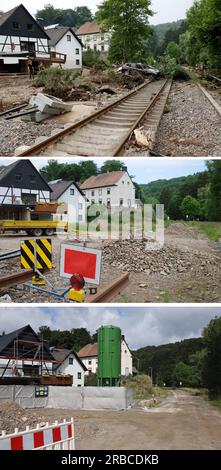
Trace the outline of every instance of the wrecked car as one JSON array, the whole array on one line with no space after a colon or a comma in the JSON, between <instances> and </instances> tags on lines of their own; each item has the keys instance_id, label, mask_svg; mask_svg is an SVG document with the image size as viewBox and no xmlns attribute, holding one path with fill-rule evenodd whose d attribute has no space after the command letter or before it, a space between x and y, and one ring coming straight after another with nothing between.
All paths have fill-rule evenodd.
<instances>
[{"instance_id":1,"label":"wrecked car","mask_svg":"<svg viewBox=\"0 0 221 470\"><path fill-rule=\"evenodd\" d=\"M150 76L159 77L160 75L160 71L157 69L149 65L142 63L126 63L118 69L118 71L128 75L132 72L135 71L137 71L141 73L146 76Z\"/></svg>"}]
</instances>

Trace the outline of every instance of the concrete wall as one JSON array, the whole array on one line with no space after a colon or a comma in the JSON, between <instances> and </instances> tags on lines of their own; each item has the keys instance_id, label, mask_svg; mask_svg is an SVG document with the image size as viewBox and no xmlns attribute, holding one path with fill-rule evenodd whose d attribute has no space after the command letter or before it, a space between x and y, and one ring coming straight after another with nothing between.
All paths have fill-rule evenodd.
<instances>
[{"instance_id":1,"label":"concrete wall","mask_svg":"<svg viewBox=\"0 0 221 470\"><path fill-rule=\"evenodd\" d=\"M133 395L132 390L124 387L56 387L49 386L49 397L35 398L35 386L0 386L0 402L12 400L24 408L51 408L77 410L85 409L86 410L95 410L110 409L117 410L126 409L131 406L133 399Z\"/></svg>"}]
</instances>

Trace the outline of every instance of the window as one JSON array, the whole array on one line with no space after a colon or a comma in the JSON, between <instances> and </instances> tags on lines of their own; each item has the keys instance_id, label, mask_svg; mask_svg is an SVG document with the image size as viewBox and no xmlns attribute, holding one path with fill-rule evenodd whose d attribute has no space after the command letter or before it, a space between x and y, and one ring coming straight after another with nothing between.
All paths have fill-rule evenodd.
<instances>
[{"instance_id":1,"label":"window","mask_svg":"<svg viewBox=\"0 0 221 470\"><path fill-rule=\"evenodd\" d=\"M99 204L102 205L102 199L99 199Z\"/></svg>"},{"instance_id":2,"label":"window","mask_svg":"<svg viewBox=\"0 0 221 470\"><path fill-rule=\"evenodd\" d=\"M82 210L83 209L83 205L84 204L80 203L79 203L78 207L79 205L79 210Z\"/></svg>"},{"instance_id":3,"label":"window","mask_svg":"<svg viewBox=\"0 0 221 470\"><path fill-rule=\"evenodd\" d=\"M95 204L95 200L93 200L95 199L91 200L91 204Z\"/></svg>"},{"instance_id":4,"label":"window","mask_svg":"<svg viewBox=\"0 0 221 470\"><path fill-rule=\"evenodd\" d=\"M99 189L99 196L103 195L102 194L102 189Z\"/></svg>"},{"instance_id":5,"label":"window","mask_svg":"<svg viewBox=\"0 0 221 470\"><path fill-rule=\"evenodd\" d=\"M98 45L94 44L94 48L95 52L97 50L97 46Z\"/></svg>"},{"instance_id":6,"label":"window","mask_svg":"<svg viewBox=\"0 0 221 470\"><path fill-rule=\"evenodd\" d=\"M88 369L89 375L92 374L92 369Z\"/></svg>"},{"instance_id":7,"label":"window","mask_svg":"<svg viewBox=\"0 0 221 470\"><path fill-rule=\"evenodd\" d=\"M72 197L75 193L74 189L72 187L70 190L70 195L72 195Z\"/></svg>"},{"instance_id":8,"label":"window","mask_svg":"<svg viewBox=\"0 0 221 470\"><path fill-rule=\"evenodd\" d=\"M104 52L105 50L105 48L103 44L101 46L101 51Z\"/></svg>"},{"instance_id":9,"label":"window","mask_svg":"<svg viewBox=\"0 0 221 470\"><path fill-rule=\"evenodd\" d=\"M80 372L78 372L77 377L79 381L82 377L82 373Z\"/></svg>"},{"instance_id":10,"label":"window","mask_svg":"<svg viewBox=\"0 0 221 470\"><path fill-rule=\"evenodd\" d=\"M123 351L126 353L124 354L127 354L127 350Z\"/></svg>"},{"instance_id":11,"label":"window","mask_svg":"<svg viewBox=\"0 0 221 470\"><path fill-rule=\"evenodd\" d=\"M82 215L78 215L78 221L82 221L83 219Z\"/></svg>"},{"instance_id":12,"label":"window","mask_svg":"<svg viewBox=\"0 0 221 470\"><path fill-rule=\"evenodd\" d=\"M92 363L91 359L90 361L89 359L88 364L91 365Z\"/></svg>"},{"instance_id":13,"label":"window","mask_svg":"<svg viewBox=\"0 0 221 470\"><path fill-rule=\"evenodd\" d=\"M79 48L76 48L75 53L76 51L76 55L79 55L80 51Z\"/></svg>"},{"instance_id":14,"label":"window","mask_svg":"<svg viewBox=\"0 0 221 470\"><path fill-rule=\"evenodd\" d=\"M71 42L71 35L69 33L67 36L67 41L70 42Z\"/></svg>"},{"instance_id":15,"label":"window","mask_svg":"<svg viewBox=\"0 0 221 470\"><path fill-rule=\"evenodd\" d=\"M15 180L18 182L22 181L22 175L20 174L15 174Z\"/></svg>"},{"instance_id":16,"label":"window","mask_svg":"<svg viewBox=\"0 0 221 470\"><path fill-rule=\"evenodd\" d=\"M12 26L14 30L19 30L20 28L20 24L18 22L14 22L13 21Z\"/></svg>"},{"instance_id":17,"label":"window","mask_svg":"<svg viewBox=\"0 0 221 470\"><path fill-rule=\"evenodd\" d=\"M80 65L80 60L78 59L76 59L76 65Z\"/></svg>"},{"instance_id":18,"label":"window","mask_svg":"<svg viewBox=\"0 0 221 470\"><path fill-rule=\"evenodd\" d=\"M124 181L122 181L122 184L124 184Z\"/></svg>"},{"instance_id":19,"label":"window","mask_svg":"<svg viewBox=\"0 0 221 470\"><path fill-rule=\"evenodd\" d=\"M107 195L110 195L111 193L111 188L107 188Z\"/></svg>"},{"instance_id":20,"label":"window","mask_svg":"<svg viewBox=\"0 0 221 470\"><path fill-rule=\"evenodd\" d=\"M95 194L94 190L91 191L91 196L94 196Z\"/></svg>"},{"instance_id":21,"label":"window","mask_svg":"<svg viewBox=\"0 0 221 470\"><path fill-rule=\"evenodd\" d=\"M111 201L109 197L107 200L107 206L110 207L111 203Z\"/></svg>"},{"instance_id":22,"label":"window","mask_svg":"<svg viewBox=\"0 0 221 470\"><path fill-rule=\"evenodd\" d=\"M30 31L34 30L33 29L33 24L27 24L27 29Z\"/></svg>"},{"instance_id":23,"label":"window","mask_svg":"<svg viewBox=\"0 0 221 470\"><path fill-rule=\"evenodd\" d=\"M73 357L69 357L69 365L73 365Z\"/></svg>"},{"instance_id":24,"label":"window","mask_svg":"<svg viewBox=\"0 0 221 470\"><path fill-rule=\"evenodd\" d=\"M128 203L128 207L131 207L131 200L129 198Z\"/></svg>"},{"instance_id":25,"label":"window","mask_svg":"<svg viewBox=\"0 0 221 470\"><path fill-rule=\"evenodd\" d=\"M123 199L120 199L120 206L124 205L123 204Z\"/></svg>"},{"instance_id":26,"label":"window","mask_svg":"<svg viewBox=\"0 0 221 470\"><path fill-rule=\"evenodd\" d=\"M103 41L104 40L104 36L101 36L101 40Z\"/></svg>"}]
</instances>

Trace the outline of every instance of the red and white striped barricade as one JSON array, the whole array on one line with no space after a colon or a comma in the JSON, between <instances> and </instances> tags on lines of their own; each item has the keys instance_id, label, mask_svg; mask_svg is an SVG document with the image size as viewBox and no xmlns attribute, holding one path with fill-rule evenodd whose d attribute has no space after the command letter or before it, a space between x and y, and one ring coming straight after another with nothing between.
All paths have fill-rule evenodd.
<instances>
[{"instance_id":1,"label":"red and white striped barricade","mask_svg":"<svg viewBox=\"0 0 221 470\"><path fill-rule=\"evenodd\" d=\"M50 426L47 422L43 428L37 425L36 429L30 429L28 425L25 431L19 432L17 428L13 434L7 434L3 431L0 437L0 450L48 450L74 450L75 448L74 423L73 418L68 422L65 420L61 423L56 422Z\"/></svg>"}]
</instances>

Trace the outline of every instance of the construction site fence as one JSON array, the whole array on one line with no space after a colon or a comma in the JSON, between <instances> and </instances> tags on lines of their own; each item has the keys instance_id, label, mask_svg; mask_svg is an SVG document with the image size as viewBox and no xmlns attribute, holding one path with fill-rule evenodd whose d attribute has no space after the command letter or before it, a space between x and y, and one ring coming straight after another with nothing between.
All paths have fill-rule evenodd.
<instances>
[{"instance_id":1,"label":"construction site fence","mask_svg":"<svg viewBox=\"0 0 221 470\"><path fill-rule=\"evenodd\" d=\"M70 421L65 420L61 423L56 422L50 425L47 423L43 426L37 425L35 429L31 429L27 425L25 431L20 431L16 428L14 432L15 433L7 434L4 430L0 436L0 450L15 450L19 451L24 450L75 450L74 422L72 417Z\"/></svg>"}]
</instances>

